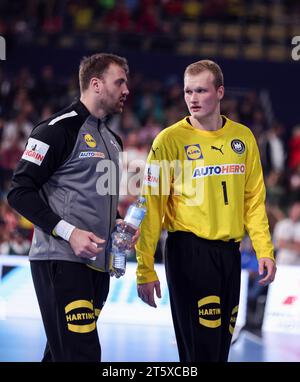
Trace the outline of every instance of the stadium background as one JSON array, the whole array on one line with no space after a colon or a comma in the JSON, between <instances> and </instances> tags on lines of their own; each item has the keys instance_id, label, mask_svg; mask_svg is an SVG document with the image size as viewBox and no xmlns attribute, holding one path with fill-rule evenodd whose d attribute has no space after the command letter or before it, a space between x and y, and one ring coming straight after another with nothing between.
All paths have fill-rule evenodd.
<instances>
[{"instance_id":1,"label":"stadium background","mask_svg":"<svg viewBox=\"0 0 300 382\"><path fill-rule=\"evenodd\" d=\"M128 60L130 68L130 93L123 115L113 118L112 127L122 136L129 161L133 158L145 160L150 144L159 131L186 115L187 111L183 100L182 79L184 68L190 63L207 57L218 62L224 71L226 96L222 104L222 113L246 125L253 131L259 144L267 189L267 208L272 235L276 226L289 216L290 207L300 202L300 149L299 80L300 61L294 60L292 38L300 35L300 3L295 0L284 1L208 0L199 1L157 0L135 0L45 1L41 0L11 1L3 0L0 5L0 35L6 40L6 60L0 61L0 254L4 260L1 269L0 300L7 302L5 292L10 277L12 283L20 279L19 268L25 270L26 266L15 266L13 256L27 256L32 232L31 224L11 210L6 201L6 195L13 170L22 154L28 135L35 124L73 101L78 94L77 72L80 59L85 55L102 51L124 55ZM242 244L243 266L247 273L248 292L244 332L250 333L263 344L264 335L263 324L265 306L270 294L267 288L258 288L255 256L247 236ZM300 299L299 288L300 282L297 278L293 288L284 295L278 309L288 306L293 309ZM300 259L285 267L283 258L283 283L288 290L286 279L292 285ZM290 341L289 332L300 334L300 322L295 319L295 324L275 329ZM163 234L156 253L156 263L163 263L162 250L165 236ZM120 204L122 214L126 210L133 197L123 195ZM5 312L0 317L0 339L5 330L8 319ZM151 334L161 324L157 315L154 327L145 327ZM300 360L300 348L292 348L296 356L284 360ZM162 360L169 356L173 360L178 359L175 350L168 355L159 353ZM17 360L13 346L8 359L0 356L0 360ZM19 312L15 321L17 326L23 315ZM252 360L250 343L250 349L244 358ZM273 312L270 318L278 317L279 313ZM172 331L163 335L173 338ZM10 266L6 256L12 256ZM144 319L144 325L149 324L149 320ZM300 212L294 223L300 220ZM22 285L14 284L15 289Z\"/></svg>"}]
</instances>

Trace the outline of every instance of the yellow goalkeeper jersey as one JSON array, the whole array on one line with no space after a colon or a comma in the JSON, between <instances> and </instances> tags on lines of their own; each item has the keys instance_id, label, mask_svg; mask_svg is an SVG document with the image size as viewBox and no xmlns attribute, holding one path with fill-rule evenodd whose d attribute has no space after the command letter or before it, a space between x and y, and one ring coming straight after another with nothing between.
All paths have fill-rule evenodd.
<instances>
[{"instance_id":1,"label":"yellow goalkeeper jersey","mask_svg":"<svg viewBox=\"0 0 300 382\"><path fill-rule=\"evenodd\" d=\"M207 240L241 241L246 230L250 237L258 259L264 257L274 259L273 250L265 207L265 189L262 170L258 148L254 137L250 129L223 116L225 123L222 128L216 131L209 131L193 128L187 117L162 131L155 139L149 154L145 171L142 193L146 199L147 213L141 226L141 234L136 247L138 267L137 272L138 283L147 283L158 279L154 269L154 253L163 227L169 232L180 231L187 231Z\"/></svg>"}]
</instances>

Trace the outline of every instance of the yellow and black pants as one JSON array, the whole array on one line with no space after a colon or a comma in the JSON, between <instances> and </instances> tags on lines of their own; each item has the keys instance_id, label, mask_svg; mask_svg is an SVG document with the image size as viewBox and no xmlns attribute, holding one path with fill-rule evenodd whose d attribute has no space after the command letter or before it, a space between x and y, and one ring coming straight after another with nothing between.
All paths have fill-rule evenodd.
<instances>
[{"instance_id":1,"label":"yellow and black pants","mask_svg":"<svg viewBox=\"0 0 300 382\"><path fill-rule=\"evenodd\" d=\"M241 256L239 250L239 244L233 241L225 242L217 240L213 241L200 238L190 232L177 231L173 233L169 232L166 244L166 273L169 290L172 315L180 361L185 362L227 362L231 340L237 316L239 299L241 266Z\"/></svg>"},{"instance_id":2,"label":"yellow and black pants","mask_svg":"<svg viewBox=\"0 0 300 382\"><path fill-rule=\"evenodd\" d=\"M100 362L101 358L101 349L96 324L97 319L107 297L109 288L109 273L95 271L84 264L72 262L52 260L46 261L31 261L31 270L35 289L43 321L47 339L47 343L43 360L45 362Z\"/></svg>"}]
</instances>

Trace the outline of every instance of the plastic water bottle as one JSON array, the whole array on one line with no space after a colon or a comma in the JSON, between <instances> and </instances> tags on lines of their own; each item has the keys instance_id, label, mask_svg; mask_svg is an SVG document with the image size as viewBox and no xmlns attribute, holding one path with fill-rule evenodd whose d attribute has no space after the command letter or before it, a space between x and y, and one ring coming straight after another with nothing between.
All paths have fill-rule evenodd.
<instances>
[{"instance_id":1,"label":"plastic water bottle","mask_svg":"<svg viewBox=\"0 0 300 382\"><path fill-rule=\"evenodd\" d=\"M131 255L133 251L131 247L132 238L135 234L141 223L146 213L146 209L144 205L145 201L145 197L139 197L136 202L131 205L128 210L123 224L117 225L111 236L112 245L111 243L112 267L111 276L115 276L118 278L125 274L126 266L126 261L127 257Z\"/></svg>"}]
</instances>

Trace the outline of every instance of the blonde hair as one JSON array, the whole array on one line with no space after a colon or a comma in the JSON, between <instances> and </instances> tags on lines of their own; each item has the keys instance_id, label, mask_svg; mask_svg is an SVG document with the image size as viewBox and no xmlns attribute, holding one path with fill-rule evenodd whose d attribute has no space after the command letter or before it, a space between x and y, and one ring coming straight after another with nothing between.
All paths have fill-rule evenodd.
<instances>
[{"instance_id":1,"label":"blonde hair","mask_svg":"<svg viewBox=\"0 0 300 382\"><path fill-rule=\"evenodd\" d=\"M187 74L192 75L196 75L201 73L204 71L209 71L213 74L214 78L214 85L217 90L220 86L224 86L224 79L222 71L219 65L214 62L215 61L207 60L200 60L187 66L184 73L184 78Z\"/></svg>"}]
</instances>

